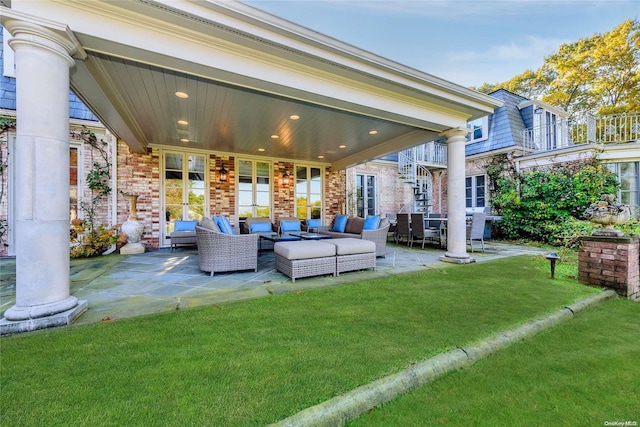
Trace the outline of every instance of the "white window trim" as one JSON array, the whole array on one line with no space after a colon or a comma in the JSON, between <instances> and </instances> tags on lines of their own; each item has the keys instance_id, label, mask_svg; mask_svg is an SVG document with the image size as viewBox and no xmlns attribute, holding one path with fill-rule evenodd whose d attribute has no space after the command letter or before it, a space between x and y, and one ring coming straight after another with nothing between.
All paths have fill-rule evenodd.
<instances>
[{"instance_id":1,"label":"white window trim","mask_svg":"<svg viewBox=\"0 0 640 427\"><path fill-rule=\"evenodd\" d=\"M489 125L488 120L488 116L486 116L482 118L482 126L481 124L482 135L478 138L474 139L470 139L466 142L468 143L473 143L483 141L488 139L488 129ZM474 135L473 134L474 129L471 127L468 128L471 130L470 135ZM468 125L468 127L471 123L471 121Z\"/></svg>"},{"instance_id":2,"label":"white window trim","mask_svg":"<svg viewBox=\"0 0 640 427\"><path fill-rule=\"evenodd\" d=\"M8 42L12 37L12 36L7 29L3 27L3 73L5 77L15 78L15 56L14 52L9 45Z\"/></svg>"}]
</instances>

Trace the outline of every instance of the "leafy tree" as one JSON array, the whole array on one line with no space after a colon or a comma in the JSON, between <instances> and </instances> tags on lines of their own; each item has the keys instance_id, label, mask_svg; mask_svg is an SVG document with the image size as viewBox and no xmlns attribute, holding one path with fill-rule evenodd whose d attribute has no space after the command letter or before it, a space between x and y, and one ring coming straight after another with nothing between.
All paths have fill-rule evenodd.
<instances>
[{"instance_id":1,"label":"leafy tree","mask_svg":"<svg viewBox=\"0 0 640 427\"><path fill-rule=\"evenodd\" d=\"M605 34L597 34L574 42L561 45L558 51L548 56L542 67L535 71L528 70L503 83L491 84L486 83L476 89L486 94L502 88L532 99L539 99L551 105L557 106L569 112L587 111L600 114L608 114L640 110L640 21L629 19Z\"/></svg>"}]
</instances>

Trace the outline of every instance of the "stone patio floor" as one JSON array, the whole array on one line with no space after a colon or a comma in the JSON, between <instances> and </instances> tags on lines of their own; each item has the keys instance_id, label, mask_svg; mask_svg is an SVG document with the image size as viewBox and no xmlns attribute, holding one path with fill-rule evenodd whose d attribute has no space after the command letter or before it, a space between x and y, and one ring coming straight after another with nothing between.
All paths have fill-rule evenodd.
<instances>
[{"instance_id":1,"label":"stone patio floor","mask_svg":"<svg viewBox=\"0 0 640 427\"><path fill-rule=\"evenodd\" d=\"M219 273L212 277L198 269L197 250L189 248L175 250L161 249L138 255L124 255L114 254L95 258L71 260L70 283L70 292L80 300L87 300L89 309L75 321L74 325L85 324L206 305L213 305L308 289L334 286L352 282L431 268L450 268L456 265L438 261L445 251L431 247L423 249L387 243L387 258L377 258L377 271L370 270L342 273L338 277L322 276L298 279L294 284L286 275L275 271L273 252L265 252L258 258L258 271ZM471 254L478 263L505 257L529 254L546 254L543 249L509 244L498 241L485 242L485 252L475 252ZM0 313L15 305L15 258L0 258Z\"/></svg>"}]
</instances>

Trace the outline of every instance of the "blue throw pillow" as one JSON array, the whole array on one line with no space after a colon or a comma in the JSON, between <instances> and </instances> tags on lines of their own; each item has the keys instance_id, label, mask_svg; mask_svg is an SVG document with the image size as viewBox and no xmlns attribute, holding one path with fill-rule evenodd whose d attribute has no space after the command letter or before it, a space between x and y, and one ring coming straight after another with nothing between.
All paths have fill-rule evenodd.
<instances>
[{"instance_id":1,"label":"blue throw pillow","mask_svg":"<svg viewBox=\"0 0 640 427\"><path fill-rule=\"evenodd\" d=\"M378 228L380 220L380 215L375 215L377 216L367 216L364 223L363 230L374 230Z\"/></svg>"},{"instance_id":2,"label":"blue throw pillow","mask_svg":"<svg viewBox=\"0 0 640 427\"><path fill-rule=\"evenodd\" d=\"M301 231L300 221L281 221L280 224L281 231L284 232Z\"/></svg>"},{"instance_id":3,"label":"blue throw pillow","mask_svg":"<svg viewBox=\"0 0 640 427\"><path fill-rule=\"evenodd\" d=\"M227 231L221 216L213 216L212 219L218 226L218 229L219 227L221 233L228 234L229 234Z\"/></svg>"},{"instance_id":4,"label":"blue throw pillow","mask_svg":"<svg viewBox=\"0 0 640 427\"><path fill-rule=\"evenodd\" d=\"M344 233L346 226L348 218L347 215L337 215L335 218L333 226L332 231L337 232Z\"/></svg>"},{"instance_id":5,"label":"blue throw pillow","mask_svg":"<svg viewBox=\"0 0 640 427\"><path fill-rule=\"evenodd\" d=\"M263 232L271 232L272 230L271 223L267 222L256 222L250 224L250 233Z\"/></svg>"},{"instance_id":6,"label":"blue throw pillow","mask_svg":"<svg viewBox=\"0 0 640 427\"><path fill-rule=\"evenodd\" d=\"M195 231L195 227L197 223L197 221L186 221L178 220L176 221L175 222L175 227L174 229L176 232L181 231Z\"/></svg>"},{"instance_id":7,"label":"blue throw pillow","mask_svg":"<svg viewBox=\"0 0 640 427\"><path fill-rule=\"evenodd\" d=\"M221 219L223 224L223 227L219 227L227 234L234 234L233 231L233 229L228 218L224 216L220 216Z\"/></svg>"},{"instance_id":8,"label":"blue throw pillow","mask_svg":"<svg viewBox=\"0 0 640 427\"><path fill-rule=\"evenodd\" d=\"M322 226L322 220L320 219L308 219L307 222L307 228L317 228Z\"/></svg>"}]
</instances>

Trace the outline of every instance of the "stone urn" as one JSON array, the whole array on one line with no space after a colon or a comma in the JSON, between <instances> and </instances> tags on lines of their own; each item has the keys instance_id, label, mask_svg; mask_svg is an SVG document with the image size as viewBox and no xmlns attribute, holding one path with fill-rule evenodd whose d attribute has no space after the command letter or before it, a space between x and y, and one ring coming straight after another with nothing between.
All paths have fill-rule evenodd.
<instances>
[{"instance_id":1,"label":"stone urn","mask_svg":"<svg viewBox=\"0 0 640 427\"><path fill-rule=\"evenodd\" d=\"M603 225L604 228L596 230L591 234L595 236L616 237L621 237L624 235L621 231L614 229L614 225L622 224L628 220L631 215L629 206L621 203L614 203L615 198L610 193L602 196L602 200L596 202L590 205L584 213L585 218L591 222Z\"/></svg>"},{"instance_id":2,"label":"stone urn","mask_svg":"<svg viewBox=\"0 0 640 427\"><path fill-rule=\"evenodd\" d=\"M139 254L145 252L145 246L140 242L144 229L144 225L138 220L137 213L137 201L138 195L129 195L130 209L130 213L127 221L122 225L121 229L127 236L127 242L120 250L120 254Z\"/></svg>"}]
</instances>

